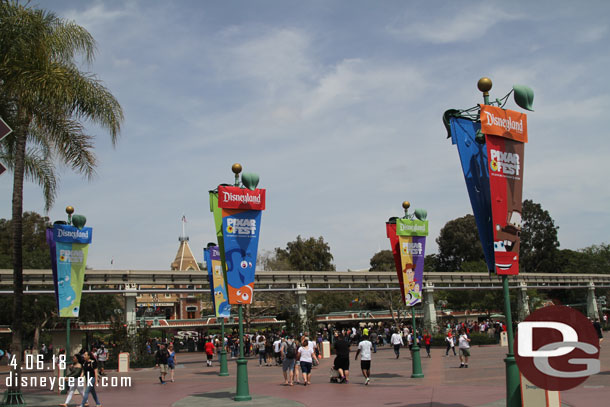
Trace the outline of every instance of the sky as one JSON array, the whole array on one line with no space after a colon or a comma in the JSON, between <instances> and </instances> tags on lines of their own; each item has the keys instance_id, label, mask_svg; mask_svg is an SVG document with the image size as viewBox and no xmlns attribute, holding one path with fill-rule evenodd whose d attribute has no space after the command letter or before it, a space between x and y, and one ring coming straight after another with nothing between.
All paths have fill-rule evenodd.
<instances>
[{"instance_id":1,"label":"sky","mask_svg":"<svg viewBox=\"0 0 610 407\"><path fill-rule=\"evenodd\" d=\"M430 222L426 253L436 253L438 233L447 221L472 213L456 149L448 139L441 118L445 109L469 108L483 101L476 84L483 75L492 78L491 100L505 96L515 84L526 84L535 91L534 111L528 114L529 143L525 147L523 195L549 211L559 229L560 248L577 249L609 241L610 151L607 109L610 104L610 32L609 27L610 3L602 1L575 2L569 1L289 1L104 1L54 0L32 2L86 28L97 41L96 60L82 69L95 74L118 99L126 117L115 149L107 132L88 124L89 133L96 135L95 151L100 164L92 182L62 167L59 194L48 216L53 220L66 219L64 208L72 204L94 230L88 265L96 269L168 270L177 252L184 214L191 247L199 261L203 261L202 248L215 239L207 192L219 184L233 182L232 163L240 162L245 171L260 174L260 188L267 188L267 207L262 216L259 255L296 239L322 236L331 248L337 270L367 269L373 253L390 247L384 231L387 218L404 214L400 203L408 199L414 208L426 208ZM11 218L12 173L0 175L0 218ZM24 192L24 210L45 213L42 191L30 182ZM506 108L520 110L511 99Z\"/></svg>"}]
</instances>

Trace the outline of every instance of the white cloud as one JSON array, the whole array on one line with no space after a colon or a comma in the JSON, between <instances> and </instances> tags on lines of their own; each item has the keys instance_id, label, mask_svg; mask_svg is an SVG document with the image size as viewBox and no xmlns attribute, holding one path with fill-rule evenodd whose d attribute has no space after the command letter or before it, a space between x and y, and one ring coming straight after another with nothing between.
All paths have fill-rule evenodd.
<instances>
[{"instance_id":1,"label":"white cloud","mask_svg":"<svg viewBox=\"0 0 610 407\"><path fill-rule=\"evenodd\" d=\"M492 28L501 23L522 19L521 15L515 13L511 7L506 7L508 3L494 3L482 2L477 4L469 3L454 3L450 6L446 2L447 10L435 10L427 15L422 15L416 12L409 11L401 18L388 27L389 32L406 41L421 41L439 44L444 44L460 42L468 42L476 40L483 40L485 34Z\"/></svg>"}]
</instances>

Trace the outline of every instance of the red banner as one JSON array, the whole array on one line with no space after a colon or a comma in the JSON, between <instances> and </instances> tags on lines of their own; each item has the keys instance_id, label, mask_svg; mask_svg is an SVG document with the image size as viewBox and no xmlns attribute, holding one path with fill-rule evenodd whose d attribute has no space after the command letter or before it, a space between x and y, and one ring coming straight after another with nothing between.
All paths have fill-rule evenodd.
<instances>
[{"instance_id":1,"label":"red banner","mask_svg":"<svg viewBox=\"0 0 610 407\"><path fill-rule=\"evenodd\" d=\"M226 209L262 210L265 210L265 201L266 189L257 189L252 191L248 189L231 186L221 186L218 187L218 207Z\"/></svg>"},{"instance_id":2,"label":"red banner","mask_svg":"<svg viewBox=\"0 0 610 407\"><path fill-rule=\"evenodd\" d=\"M500 136L486 135L486 141L488 157L492 216L494 240L494 246L495 268L498 275L517 275L519 271L519 254L520 240L519 236L522 224L522 195L523 173L524 143Z\"/></svg>"},{"instance_id":3,"label":"red banner","mask_svg":"<svg viewBox=\"0 0 610 407\"><path fill-rule=\"evenodd\" d=\"M406 303L403 281L402 263L401 260L400 247L399 238L396 233L396 223L386 223L386 228L387 236L390 240L393 255L398 278L401 289L400 291L402 296L403 303Z\"/></svg>"}]
</instances>

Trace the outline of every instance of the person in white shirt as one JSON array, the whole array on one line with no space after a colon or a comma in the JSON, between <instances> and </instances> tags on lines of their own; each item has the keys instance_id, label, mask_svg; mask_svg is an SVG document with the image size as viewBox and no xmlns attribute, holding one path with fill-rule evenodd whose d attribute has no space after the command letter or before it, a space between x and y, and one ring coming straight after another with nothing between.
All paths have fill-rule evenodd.
<instances>
[{"instance_id":1,"label":"person in white shirt","mask_svg":"<svg viewBox=\"0 0 610 407\"><path fill-rule=\"evenodd\" d=\"M460 335L458 341L459 352L460 358L461 363L460 368L468 368L468 360L470 356L470 345L469 343L471 340L467 335L463 329L459 330Z\"/></svg>"},{"instance_id":2,"label":"person in white shirt","mask_svg":"<svg viewBox=\"0 0 610 407\"><path fill-rule=\"evenodd\" d=\"M306 338L302 343L297 352L297 358L299 362L303 376L304 385L311 385L311 371L313 363L313 360L317 360L315 353L308 346L309 342Z\"/></svg>"},{"instance_id":3,"label":"person in white shirt","mask_svg":"<svg viewBox=\"0 0 610 407\"><path fill-rule=\"evenodd\" d=\"M365 385L368 385L370 380L371 353L372 347L372 343L368 340L368 336L364 335L362 341L358 345L358 349L356 353L355 360L357 360L359 353L361 356L361 367L362 373L365 378Z\"/></svg>"},{"instance_id":4,"label":"person in white shirt","mask_svg":"<svg viewBox=\"0 0 610 407\"><path fill-rule=\"evenodd\" d=\"M403 340L400 334L396 331L395 330L390 339L391 345L393 345L395 354L396 354L396 359L398 359L400 354L400 347L405 345L404 344Z\"/></svg>"},{"instance_id":5,"label":"person in white shirt","mask_svg":"<svg viewBox=\"0 0 610 407\"><path fill-rule=\"evenodd\" d=\"M281 364L281 349L282 341L280 337L277 337L275 341L273 342L274 354L276 361L276 366L282 365Z\"/></svg>"}]
</instances>

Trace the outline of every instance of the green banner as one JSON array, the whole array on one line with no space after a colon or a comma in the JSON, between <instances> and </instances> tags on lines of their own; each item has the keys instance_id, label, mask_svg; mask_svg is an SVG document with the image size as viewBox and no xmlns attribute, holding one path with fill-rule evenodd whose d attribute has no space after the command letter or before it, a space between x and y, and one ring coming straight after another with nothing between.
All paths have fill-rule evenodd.
<instances>
[{"instance_id":1,"label":"green banner","mask_svg":"<svg viewBox=\"0 0 610 407\"><path fill-rule=\"evenodd\" d=\"M423 221L414 219L415 220L405 219L396 219L396 235L401 236L428 236L428 220Z\"/></svg>"}]
</instances>

